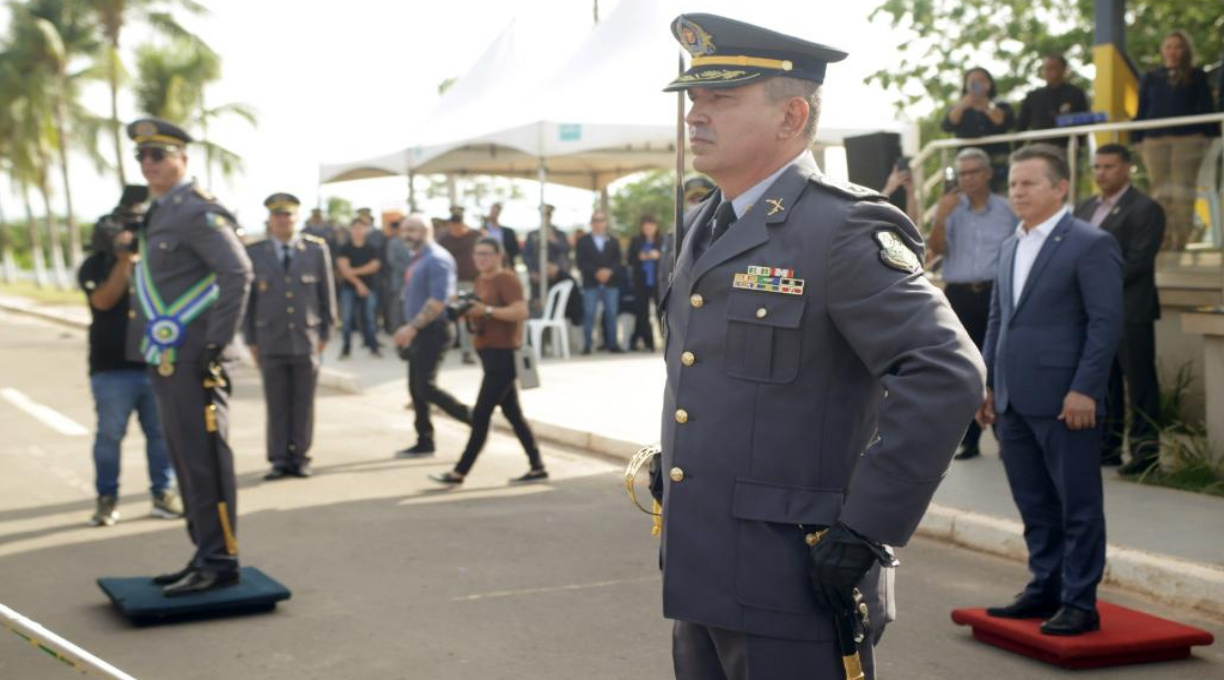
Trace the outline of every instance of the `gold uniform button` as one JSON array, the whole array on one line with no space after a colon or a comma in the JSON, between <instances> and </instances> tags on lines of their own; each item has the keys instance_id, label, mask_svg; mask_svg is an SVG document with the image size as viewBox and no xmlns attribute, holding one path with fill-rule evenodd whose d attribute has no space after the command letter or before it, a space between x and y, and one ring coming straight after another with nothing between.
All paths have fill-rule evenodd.
<instances>
[{"instance_id":1,"label":"gold uniform button","mask_svg":"<svg viewBox=\"0 0 1224 680\"><path fill-rule=\"evenodd\" d=\"M137 315L135 311L133 310L129 310L128 314L128 318L131 319L135 319Z\"/></svg>"},{"instance_id":2,"label":"gold uniform button","mask_svg":"<svg viewBox=\"0 0 1224 680\"><path fill-rule=\"evenodd\" d=\"M690 303L693 308L701 308L704 304L704 297L700 294L693 294L690 298Z\"/></svg>"},{"instance_id":3,"label":"gold uniform button","mask_svg":"<svg viewBox=\"0 0 1224 680\"><path fill-rule=\"evenodd\" d=\"M287 283L291 283L292 279L291 277L287 276L283 280Z\"/></svg>"},{"instance_id":4,"label":"gold uniform button","mask_svg":"<svg viewBox=\"0 0 1224 680\"><path fill-rule=\"evenodd\" d=\"M293 295L292 291L287 291L286 294L286 298L290 299L293 298Z\"/></svg>"},{"instance_id":5,"label":"gold uniform button","mask_svg":"<svg viewBox=\"0 0 1224 680\"><path fill-rule=\"evenodd\" d=\"M294 309L293 307L288 307L287 309L287 313L289 314L293 314L295 310Z\"/></svg>"},{"instance_id":6,"label":"gold uniform button","mask_svg":"<svg viewBox=\"0 0 1224 680\"><path fill-rule=\"evenodd\" d=\"M681 361L684 366L691 366L695 363L696 359L694 354L689 351L684 351L681 356Z\"/></svg>"},{"instance_id":7,"label":"gold uniform button","mask_svg":"<svg viewBox=\"0 0 1224 680\"><path fill-rule=\"evenodd\" d=\"M289 323L288 326L289 329L292 330L296 327L294 323Z\"/></svg>"},{"instance_id":8,"label":"gold uniform button","mask_svg":"<svg viewBox=\"0 0 1224 680\"><path fill-rule=\"evenodd\" d=\"M683 470L679 467L673 467L670 471L669 476L672 481L678 483L684 480L685 474Z\"/></svg>"},{"instance_id":9,"label":"gold uniform button","mask_svg":"<svg viewBox=\"0 0 1224 680\"><path fill-rule=\"evenodd\" d=\"M689 415L686 410L682 409L678 409L675 413L675 421L680 424L684 424L688 422L689 418Z\"/></svg>"},{"instance_id":10,"label":"gold uniform button","mask_svg":"<svg viewBox=\"0 0 1224 680\"><path fill-rule=\"evenodd\" d=\"M760 307L756 312L756 317L762 319L768 315L768 310L764 307Z\"/></svg>"}]
</instances>

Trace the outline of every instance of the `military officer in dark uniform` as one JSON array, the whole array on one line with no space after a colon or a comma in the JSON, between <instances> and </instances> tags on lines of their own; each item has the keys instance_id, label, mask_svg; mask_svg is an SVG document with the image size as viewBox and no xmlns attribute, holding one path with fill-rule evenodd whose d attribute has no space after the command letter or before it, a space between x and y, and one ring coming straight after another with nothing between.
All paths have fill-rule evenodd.
<instances>
[{"instance_id":1,"label":"military officer in dark uniform","mask_svg":"<svg viewBox=\"0 0 1224 680\"><path fill-rule=\"evenodd\" d=\"M274 481L288 476L307 477L312 475L309 453L312 440L315 395L320 359L332 329L336 307L330 254L325 241L320 237L307 234L294 235L300 201L289 193L275 193L264 202L269 211L267 239L252 245L246 249L255 273L243 326L244 339L262 375L267 409L267 455L272 468L263 478Z\"/></svg>"},{"instance_id":2,"label":"military officer in dark uniform","mask_svg":"<svg viewBox=\"0 0 1224 680\"><path fill-rule=\"evenodd\" d=\"M841 621L862 624L853 589L860 588L876 637L866 636L857 651L868 677L873 677L872 644L891 615L887 594L892 562L889 549L909 541L985 391L982 359L938 289L923 278L921 235L904 215L874 191L832 181L821 173L811 153L826 65L846 57L841 51L717 16L691 13L676 18L672 32L692 57L690 68L666 88L686 91L691 104L686 119L696 167L719 187L685 218L685 233L672 283L664 293L667 374L662 434L662 547L664 616L674 620L673 653L677 678L838 679L845 677Z\"/></svg>"},{"instance_id":3,"label":"military officer in dark uniform","mask_svg":"<svg viewBox=\"0 0 1224 680\"><path fill-rule=\"evenodd\" d=\"M240 324L252 274L250 262L237 235L234 218L212 195L186 178L188 133L160 119L139 119L126 128L137 147L137 156L153 200L139 237L140 260L136 274L127 348L129 358L149 364L171 458L179 480L195 554L184 570L155 577L168 597L183 596L238 583L239 574L236 538L236 490L232 451L228 443L228 405L223 372L217 368L230 358L226 352Z\"/></svg>"}]
</instances>

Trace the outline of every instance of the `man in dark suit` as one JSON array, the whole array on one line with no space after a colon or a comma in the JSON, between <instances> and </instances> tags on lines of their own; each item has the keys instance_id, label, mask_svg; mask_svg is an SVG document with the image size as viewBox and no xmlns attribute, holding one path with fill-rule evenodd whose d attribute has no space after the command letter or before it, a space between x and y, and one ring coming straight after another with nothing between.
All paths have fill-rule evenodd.
<instances>
[{"instance_id":1,"label":"man in dark suit","mask_svg":"<svg viewBox=\"0 0 1224 680\"><path fill-rule=\"evenodd\" d=\"M872 635L843 640L857 647L866 678L874 678L872 650L892 616L889 545L905 545L920 521L983 394L984 370L978 353L944 296L922 275L920 232L885 197L871 190L830 180L820 170L809 148L816 136L821 88L828 64L847 57L839 50L715 15L686 13L675 20L672 33L692 56L691 67L666 88L685 91L690 103L686 118L695 169L710 176L718 188L686 214L680 256L663 297L667 331L661 466L663 614L673 620L673 656L676 678L841 680L849 675L837 645L839 623L870 612ZM863 608L852 604L855 587L861 589Z\"/></svg>"},{"instance_id":2,"label":"man in dark suit","mask_svg":"<svg viewBox=\"0 0 1224 680\"><path fill-rule=\"evenodd\" d=\"M1095 591L1104 571L1106 542L1099 450L1109 372L1122 330L1122 262L1117 240L1071 215L1064 205L1068 190L1069 169L1061 150L1046 144L1034 144L1011 154L1009 198L1022 225L1002 247L983 354L988 370L988 395L977 416L982 427L995 423L1008 482L1024 523L1032 580L1012 604L988 609L989 615L1008 618L1047 618L1040 630L1047 635L1076 635L1099 628Z\"/></svg>"},{"instance_id":3,"label":"man in dark suit","mask_svg":"<svg viewBox=\"0 0 1224 680\"><path fill-rule=\"evenodd\" d=\"M1165 215L1162 206L1130 185L1131 153L1124 145L1108 144L1097 149L1093 165L1094 179L1101 193L1080 203L1075 210L1075 216L1112 235L1121 245L1123 265L1125 330L1110 376L1101 460L1103 465L1121 465L1126 399L1129 395L1131 423L1128 442L1132 460L1120 470L1124 475L1143 474L1157 462L1159 442L1155 421L1159 410L1159 387L1155 361L1154 322L1160 318L1161 310L1155 282L1155 261L1165 232Z\"/></svg>"},{"instance_id":4,"label":"man in dark suit","mask_svg":"<svg viewBox=\"0 0 1224 680\"><path fill-rule=\"evenodd\" d=\"M517 235L514 229L502 225L499 218L503 207L501 203L495 203L490 206L489 212L482 226L482 234L498 239L503 245L503 264L512 271L520 254L520 247Z\"/></svg>"},{"instance_id":5,"label":"man in dark suit","mask_svg":"<svg viewBox=\"0 0 1224 680\"><path fill-rule=\"evenodd\" d=\"M619 277L623 259L619 242L614 235L608 234L608 221L604 212L597 211L591 217L591 232L579 239L575 247L577 264L582 276L584 312L583 327L583 354L590 354L593 346L593 328L597 313L597 306L602 305L604 350L614 353L622 352L617 339L617 317L619 310L620 284Z\"/></svg>"}]
</instances>

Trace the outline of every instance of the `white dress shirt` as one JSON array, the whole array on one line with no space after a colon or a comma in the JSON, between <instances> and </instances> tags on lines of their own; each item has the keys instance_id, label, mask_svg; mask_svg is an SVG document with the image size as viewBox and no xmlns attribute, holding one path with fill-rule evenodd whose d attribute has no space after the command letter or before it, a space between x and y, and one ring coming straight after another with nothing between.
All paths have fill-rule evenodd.
<instances>
[{"instance_id":1,"label":"white dress shirt","mask_svg":"<svg viewBox=\"0 0 1224 680\"><path fill-rule=\"evenodd\" d=\"M1026 231L1021 223L1016 232L1018 240L1015 255L1013 269L1013 306L1018 304L1033 265L1039 253L1047 238L1054 228L1068 212L1068 208L1064 207L1051 217L1031 230Z\"/></svg>"},{"instance_id":2,"label":"white dress shirt","mask_svg":"<svg viewBox=\"0 0 1224 680\"><path fill-rule=\"evenodd\" d=\"M756 203L773 183L789 168L798 163L806 157L812 156L811 151L806 149L772 174L735 198L731 201L737 220L743 217L746 212ZM713 220L710 220L710 228L713 229ZM810 162L815 163L814 156Z\"/></svg>"}]
</instances>

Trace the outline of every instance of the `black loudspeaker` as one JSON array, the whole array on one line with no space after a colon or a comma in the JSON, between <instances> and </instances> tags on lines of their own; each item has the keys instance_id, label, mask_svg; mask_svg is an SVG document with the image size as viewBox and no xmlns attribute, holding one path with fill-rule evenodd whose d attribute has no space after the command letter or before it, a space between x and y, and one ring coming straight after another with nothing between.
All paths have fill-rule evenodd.
<instances>
[{"instance_id":1,"label":"black loudspeaker","mask_svg":"<svg viewBox=\"0 0 1224 680\"><path fill-rule=\"evenodd\" d=\"M895 164L901 155L901 139L899 134L890 132L880 132L871 134L845 138L844 143L847 160L848 178L852 182L877 191L882 190ZM904 189L899 189L889 200L905 211L906 198Z\"/></svg>"}]
</instances>

